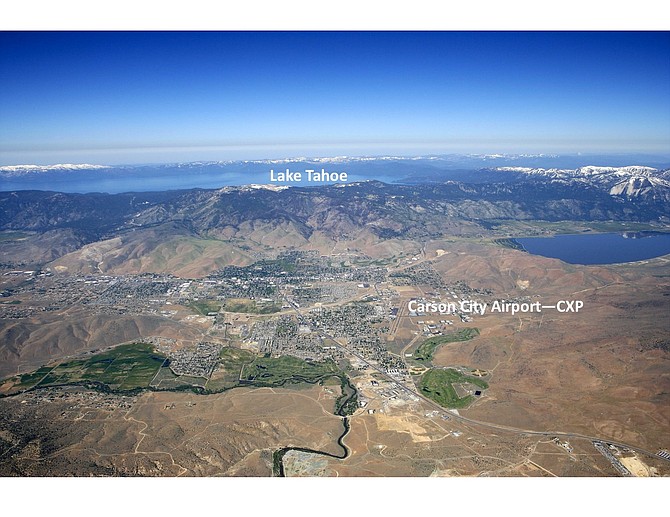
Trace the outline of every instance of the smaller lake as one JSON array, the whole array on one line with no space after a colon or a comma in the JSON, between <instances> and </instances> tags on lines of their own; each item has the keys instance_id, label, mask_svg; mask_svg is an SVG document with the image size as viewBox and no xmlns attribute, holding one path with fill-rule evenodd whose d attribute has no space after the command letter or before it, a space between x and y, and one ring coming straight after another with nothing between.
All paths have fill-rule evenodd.
<instances>
[{"instance_id":1,"label":"smaller lake","mask_svg":"<svg viewBox=\"0 0 670 517\"><path fill-rule=\"evenodd\" d=\"M625 233L561 235L545 238L534 237L514 239L529 253L562 260L569 263L585 265L604 264L631 262L654 258L670 253L670 233L646 232L624 232Z\"/></svg>"}]
</instances>

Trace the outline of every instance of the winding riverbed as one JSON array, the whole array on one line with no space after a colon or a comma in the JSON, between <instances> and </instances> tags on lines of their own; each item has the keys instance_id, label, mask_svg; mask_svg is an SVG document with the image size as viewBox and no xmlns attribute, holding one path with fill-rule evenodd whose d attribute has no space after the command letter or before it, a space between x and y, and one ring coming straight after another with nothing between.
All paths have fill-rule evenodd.
<instances>
[{"instance_id":1,"label":"winding riverbed","mask_svg":"<svg viewBox=\"0 0 670 517\"><path fill-rule=\"evenodd\" d=\"M283 459L286 454L291 451L296 451L321 455L341 460L345 459L349 456L350 452L348 448L344 443L344 439L350 430L349 418L346 413L351 409L348 403L353 399L357 397L357 391L347 377L340 377L342 384L343 396L336 401L336 409L335 414L342 417L343 431L337 440L337 444L343 449L340 455L302 447L287 447L279 449L273 453L273 475L277 477L286 477L284 468Z\"/></svg>"}]
</instances>

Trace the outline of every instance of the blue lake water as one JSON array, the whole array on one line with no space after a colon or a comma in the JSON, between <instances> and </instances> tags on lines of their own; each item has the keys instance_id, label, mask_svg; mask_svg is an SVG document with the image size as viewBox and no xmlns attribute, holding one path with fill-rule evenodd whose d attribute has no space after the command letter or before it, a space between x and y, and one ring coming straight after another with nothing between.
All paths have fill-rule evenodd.
<instances>
[{"instance_id":1,"label":"blue lake water","mask_svg":"<svg viewBox=\"0 0 670 517\"><path fill-rule=\"evenodd\" d=\"M226 186L240 186L254 183L269 184L269 174L265 172L261 174L244 174L212 172L193 174L183 172L175 173L170 171L161 175L153 173L123 174L119 173L95 174L72 173L59 175L53 174L43 177L0 179L0 191L41 190L71 193L88 193L92 192L109 193L160 191L198 188L209 189L216 189ZM303 181L301 182L281 182L276 185L291 185L301 187L310 187L335 183L331 182L320 183ZM362 175L350 174L347 182L367 181L371 178ZM373 179L390 183L395 179L381 176Z\"/></svg>"},{"instance_id":2,"label":"blue lake water","mask_svg":"<svg viewBox=\"0 0 670 517\"><path fill-rule=\"evenodd\" d=\"M264 184L270 183L270 169L283 170L286 166L253 163L247 164L241 162L229 164L197 164L150 166L123 166L92 170L73 170L41 172L9 177L0 175L0 191L33 190L42 190L72 193L86 193L91 192L112 193L174 190L198 188L215 189L227 186L240 186L253 183ZM348 172L348 182L362 181L373 179L390 183L398 179L392 176L385 176L380 170L369 174L359 166L357 170L343 170L343 165L323 166L330 172ZM303 181L291 183L283 182L276 184L310 187L333 183L309 182L304 174ZM316 166L308 164L289 164L292 171L303 171L310 168L317 170Z\"/></svg>"},{"instance_id":3,"label":"blue lake water","mask_svg":"<svg viewBox=\"0 0 670 517\"><path fill-rule=\"evenodd\" d=\"M670 254L670 233L642 232L624 232L624 233L561 235L545 238L519 238L513 239L523 246L525 250L532 254L559 259L569 263L586 265L622 263L644 260Z\"/></svg>"}]
</instances>

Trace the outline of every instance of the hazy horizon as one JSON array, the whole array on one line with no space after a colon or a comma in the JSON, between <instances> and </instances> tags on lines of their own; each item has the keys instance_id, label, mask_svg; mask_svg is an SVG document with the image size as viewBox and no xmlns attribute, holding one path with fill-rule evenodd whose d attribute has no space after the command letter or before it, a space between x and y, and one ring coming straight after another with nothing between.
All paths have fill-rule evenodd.
<instances>
[{"instance_id":1,"label":"hazy horizon","mask_svg":"<svg viewBox=\"0 0 670 517\"><path fill-rule=\"evenodd\" d=\"M647 152L625 151L611 152L603 151L569 152L531 151L505 152L501 151L443 152L426 150L422 152L416 151L379 153L363 153L329 152L306 154L271 154L235 155L235 157L226 157L219 153L198 153L181 157L184 159L170 159L163 153L164 158L151 161L135 161L97 160L95 155L90 155L88 160L37 160L8 163L0 162L0 168L33 166L40 167L47 167L61 165L91 165L112 168L127 167L166 166L185 163L206 163L229 162L234 163L276 161L302 161L348 159L352 160L389 158L406 159L461 157L483 158L487 157L512 158L520 159L527 158L597 158L601 160L609 157L615 160L623 158L657 161L670 161L670 152ZM593 163L594 166L608 166L608 163ZM645 165L645 163L630 163L630 165Z\"/></svg>"}]
</instances>

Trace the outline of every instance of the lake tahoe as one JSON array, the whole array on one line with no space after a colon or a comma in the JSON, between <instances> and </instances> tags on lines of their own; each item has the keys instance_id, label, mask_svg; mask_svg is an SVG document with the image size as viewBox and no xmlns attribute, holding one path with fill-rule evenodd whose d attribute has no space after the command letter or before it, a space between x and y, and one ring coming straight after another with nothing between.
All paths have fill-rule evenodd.
<instances>
[{"instance_id":1,"label":"lake tahoe","mask_svg":"<svg viewBox=\"0 0 670 517\"><path fill-rule=\"evenodd\" d=\"M626 232L622 233L558 235L546 238L536 237L514 239L529 253L562 260L568 263L586 265L624 263L649 259L670 254L670 233L646 232Z\"/></svg>"}]
</instances>

